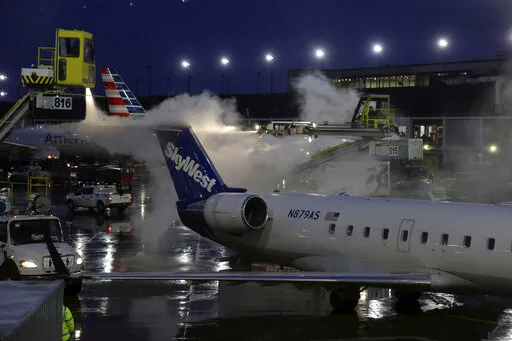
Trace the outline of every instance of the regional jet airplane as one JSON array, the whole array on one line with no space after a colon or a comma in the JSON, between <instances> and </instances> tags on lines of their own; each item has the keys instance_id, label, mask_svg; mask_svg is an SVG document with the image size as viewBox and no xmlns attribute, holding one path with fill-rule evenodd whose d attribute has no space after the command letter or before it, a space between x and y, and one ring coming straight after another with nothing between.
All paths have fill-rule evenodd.
<instances>
[{"instance_id":1,"label":"regional jet airplane","mask_svg":"<svg viewBox=\"0 0 512 341\"><path fill-rule=\"evenodd\" d=\"M247 193L245 189L229 187L223 180L191 127L175 126L155 129L178 197L176 207L184 225L201 235L234 250L248 258L296 268L299 272L221 272L129 273L87 274L84 278L94 279L143 280L151 279L164 280L217 281L296 282L320 284L331 291L330 302L335 310L350 310L357 305L361 287L393 288L399 304L413 303L424 291L460 294L486 294L512 297L512 234L511 230L512 210L506 206L397 199L354 197L343 195L276 193L264 195Z\"/></svg>"}]
</instances>

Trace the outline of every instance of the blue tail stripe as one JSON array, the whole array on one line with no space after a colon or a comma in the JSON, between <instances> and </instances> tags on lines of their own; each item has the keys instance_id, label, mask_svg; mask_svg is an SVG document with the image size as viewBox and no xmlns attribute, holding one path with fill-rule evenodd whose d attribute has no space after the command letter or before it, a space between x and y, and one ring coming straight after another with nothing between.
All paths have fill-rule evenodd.
<instances>
[{"instance_id":1,"label":"blue tail stripe","mask_svg":"<svg viewBox=\"0 0 512 341\"><path fill-rule=\"evenodd\" d=\"M165 157L167 165L179 199L181 201L188 201L203 200L216 193L229 191L230 190L225 184L199 140L190 127L182 126L177 127L161 128L156 130L157 136Z\"/></svg>"},{"instance_id":2,"label":"blue tail stripe","mask_svg":"<svg viewBox=\"0 0 512 341\"><path fill-rule=\"evenodd\" d=\"M131 113L145 113L145 110L141 107L127 106L127 108L130 114Z\"/></svg>"}]
</instances>

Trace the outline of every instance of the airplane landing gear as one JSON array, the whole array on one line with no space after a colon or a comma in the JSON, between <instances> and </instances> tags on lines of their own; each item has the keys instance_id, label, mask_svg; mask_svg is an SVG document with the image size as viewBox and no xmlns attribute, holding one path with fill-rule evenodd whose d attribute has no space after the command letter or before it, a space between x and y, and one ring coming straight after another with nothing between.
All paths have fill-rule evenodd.
<instances>
[{"instance_id":1,"label":"airplane landing gear","mask_svg":"<svg viewBox=\"0 0 512 341\"><path fill-rule=\"evenodd\" d=\"M338 290L333 290L330 294L329 300L332 307L335 313L342 313L351 312L357 306L360 296L360 291L351 289L350 290L346 289L336 289Z\"/></svg>"}]
</instances>

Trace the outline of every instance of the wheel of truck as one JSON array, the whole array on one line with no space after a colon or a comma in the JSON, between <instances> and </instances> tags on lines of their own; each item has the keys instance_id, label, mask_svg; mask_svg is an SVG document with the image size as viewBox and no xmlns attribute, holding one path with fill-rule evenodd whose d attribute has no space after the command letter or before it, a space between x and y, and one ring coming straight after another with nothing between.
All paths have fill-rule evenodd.
<instances>
[{"instance_id":1,"label":"wheel of truck","mask_svg":"<svg viewBox=\"0 0 512 341\"><path fill-rule=\"evenodd\" d=\"M73 212L76 206L75 205L73 201L72 200L68 200L66 204L68 208L69 211L72 212Z\"/></svg>"},{"instance_id":2,"label":"wheel of truck","mask_svg":"<svg viewBox=\"0 0 512 341\"><path fill-rule=\"evenodd\" d=\"M100 212L104 212L105 208L105 206L102 201L98 201L96 204L97 211Z\"/></svg>"},{"instance_id":3,"label":"wheel of truck","mask_svg":"<svg viewBox=\"0 0 512 341\"><path fill-rule=\"evenodd\" d=\"M82 280L70 280L72 281L66 283L65 291L65 295L70 296L74 296L80 293L82 288Z\"/></svg>"},{"instance_id":4,"label":"wheel of truck","mask_svg":"<svg viewBox=\"0 0 512 341\"><path fill-rule=\"evenodd\" d=\"M20 280L21 277L18 269L15 263L11 261L7 261L2 267L0 271L1 273L2 280L11 280L16 281Z\"/></svg>"}]
</instances>

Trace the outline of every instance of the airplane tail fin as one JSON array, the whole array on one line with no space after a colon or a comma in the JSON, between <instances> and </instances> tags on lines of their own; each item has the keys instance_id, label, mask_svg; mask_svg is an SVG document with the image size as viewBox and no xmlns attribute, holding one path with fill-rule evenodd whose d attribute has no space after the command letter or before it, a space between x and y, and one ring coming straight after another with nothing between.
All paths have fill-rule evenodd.
<instances>
[{"instance_id":1,"label":"airplane tail fin","mask_svg":"<svg viewBox=\"0 0 512 341\"><path fill-rule=\"evenodd\" d=\"M243 193L247 190L240 188L231 188L226 185L204 149L198 138L193 131L191 127L185 126L180 127L158 128L156 133L166 161L179 200L188 202L204 200L214 194L224 192L234 192Z\"/></svg>"},{"instance_id":2,"label":"airplane tail fin","mask_svg":"<svg viewBox=\"0 0 512 341\"><path fill-rule=\"evenodd\" d=\"M127 117L130 116L143 116L147 113L119 74L113 69L103 67L101 70L101 74L108 103L109 110L111 115Z\"/></svg>"}]
</instances>

